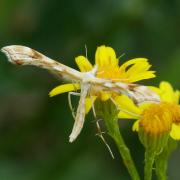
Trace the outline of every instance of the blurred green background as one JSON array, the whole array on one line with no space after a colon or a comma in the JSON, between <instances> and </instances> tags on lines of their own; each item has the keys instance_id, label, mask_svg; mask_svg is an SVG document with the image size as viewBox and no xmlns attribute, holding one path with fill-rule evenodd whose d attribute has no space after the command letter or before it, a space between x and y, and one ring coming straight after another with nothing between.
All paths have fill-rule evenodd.
<instances>
[{"instance_id":1,"label":"blurred green background","mask_svg":"<svg viewBox=\"0 0 180 180\"><path fill-rule=\"evenodd\" d=\"M125 54L120 60L123 62L128 59L136 57L144 57L149 58L158 76L155 80L146 81L147 84L151 84L158 85L160 80L167 80L171 82L175 88L180 88L179 72L180 64L180 0L158 0L154 1L132 0L78 0L74 1L62 0L0 0L0 47L15 44L25 45L36 49L54 59L56 59L69 66L76 67L74 57L80 54L85 54L85 43L88 48L88 56L94 63L94 54L97 46L104 44L111 46L116 50L118 56ZM61 95L54 98L49 98L48 93L52 88L62 83L44 70L33 67L20 67L14 66L7 62L7 59L1 52L0 57L0 180L96 180L100 179L107 180L128 180L130 179L114 144L110 138L106 135L105 136L115 155L115 160L112 159L105 146L96 135L96 129L92 114L89 114L83 130L78 139L72 144L68 143L68 139L73 123L73 119L67 101L67 94ZM131 132L131 128L132 122L121 122L121 129L129 147L130 147L139 171L142 173L144 164L143 157L143 148L139 142L136 133ZM180 149L177 149L171 158L170 162L168 175L170 180L180 180L179 168L180 158Z\"/></svg>"}]
</instances>

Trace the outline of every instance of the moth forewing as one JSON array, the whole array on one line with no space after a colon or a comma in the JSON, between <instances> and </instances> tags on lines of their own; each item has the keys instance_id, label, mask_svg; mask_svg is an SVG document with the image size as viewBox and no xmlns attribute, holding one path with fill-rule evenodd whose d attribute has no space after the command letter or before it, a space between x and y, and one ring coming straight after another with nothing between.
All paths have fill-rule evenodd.
<instances>
[{"instance_id":1,"label":"moth forewing","mask_svg":"<svg viewBox=\"0 0 180 180\"><path fill-rule=\"evenodd\" d=\"M59 76L64 78L70 81L80 81L82 78L82 76L80 72L73 69L58 62L53 60L38 52L28 47L23 46L19 45L10 45L12 46L7 46L2 48L1 51L6 54L6 55L11 63L18 65L31 65L46 69L47 69L54 72Z\"/></svg>"},{"instance_id":2,"label":"moth forewing","mask_svg":"<svg viewBox=\"0 0 180 180\"><path fill-rule=\"evenodd\" d=\"M72 142L77 138L81 131L83 127L85 119L85 112L86 114L85 105L85 101L86 97L88 94L90 88L90 84L86 83L82 83L81 85L81 89L80 98L76 114L75 120L72 131L69 137L69 142Z\"/></svg>"},{"instance_id":3,"label":"moth forewing","mask_svg":"<svg viewBox=\"0 0 180 180\"><path fill-rule=\"evenodd\" d=\"M160 97L155 92L148 88L148 87L136 84L118 82L116 83L107 82L103 85L108 89L117 93L126 95L130 98L138 105L139 105L146 102L152 102L156 103L160 102Z\"/></svg>"},{"instance_id":4,"label":"moth forewing","mask_svg":"<svg viewBox=\"0 0 180 180\"><path fill-rule=\"evenodd\" d=\"M138 105L142 104L143 103L149 102L158 103L160 102L160 98L159 95L154 92L147 87L145 86L138 86L130 90L128 88L127 93L129 94L128 96Z\"/></svg>"}]
</instances>

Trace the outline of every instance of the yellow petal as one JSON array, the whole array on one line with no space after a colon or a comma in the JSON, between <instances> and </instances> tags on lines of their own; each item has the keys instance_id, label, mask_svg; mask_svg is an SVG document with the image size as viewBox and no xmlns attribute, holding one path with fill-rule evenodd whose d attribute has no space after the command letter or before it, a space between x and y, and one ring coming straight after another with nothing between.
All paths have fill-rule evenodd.
<instances>
[{"instance_id":1,"label":"yellow petal","mask_svg":"<svg viewBox=\"0 0 180 180\"><path fill-rule=\"evenodd\" d=\"M93 97L86 98L85 103L86 114L89 112L93 104L97 97L95 96L91 96Z\"/></svg>"},{"instance_id":2,"label":"yellow petal","mask_svg":"<svg viewBox=\"0 0 180 180\"><path fill-rule=\"evenodd\" d=\"M152 66L147 62L149 61L145 58L137 58L130 60L126 62L122 65L120 66L120 70L129 81L130 82L134 82L139 81L145 79L153 78L155 77L154 73L156 72L152 71L149 71L149 68Z\"/></svg>"},{"instance_id":3,"label":"yellow petal","mask_svg":"<svg viewBox=\"0 0 180 180\"><path fill-rule=\"evenodd\" d=\"M66 84L58 86L51 90L49 94L50 97L57 96L55 95L61 94L66 92L75 91L80 89L80 84L76 84L78 83L74 84Z\"/></svg>"},{"instance_id":4,"label":"yellow petal","mask_svg":"<svg viewBox=\"0 0 180 180\"><path fill-rule=\"evenodd\" d=\"M129 60L120 66L120 69L124 70L124 71L130 66L137 63L143 63L149 61L145 58L135 58L130 60Z\"/></svg>"},{"instance_id":5,"label":"yellow petal","mask_svg":"<svg viewBox=\"0 0 180 180\"><path fill-rule=\"evenodd\" d=\"M154 103L148 102L145 103L142 103L142 104L138 106L140 111L141 111L141 113L151 105Z\"/></svg>"},{"instance_id":6,"label":"yellow petal","mask_svg":"<svg viewBox=\"0 0 180 180\"><path fill-rule=\"evenodd\" d=\"M145 79L150 79L156 77L154 73L156 72L154 71L146 71L148 72L139 73L135 75L136 74L133 75L132 73L129 78L130 82L135 82Z\"/></svg>"},{"instance_id":7,"label":"yellow petal","mask_svg":"<svg viewBox=\"0 0 180 180\"><path fill-rule=\"evenodd\" d=\"M131 112L129 112L126 110L122 111L121 110L118 114L118 118L123 119L136 119L140 118L140 114L135 114ZM145 103L141 104L139 107L138 105L139 111L139 113L141 113L152 104L149 103ZM125 112L126 111L128 112Z\"/></svg>"},{"instance_id":8,"label":"yellow petal","mask_svg":"<svg viewBox=\"0 0 180 180\"><path fill-rule=\"evenodd\" d=\"M175 140L180 140L180 124L178 125L177 125L173 123L172 126L171 133L170 131L170 136Z\"/></svg>"},{"instance_id":9,"label":"yellow petal","mask_svg":"<svg viewBox=\"0 0 180 180\"><path fill-rule=\"evenodd\" d=\"M110 100L111 94L112 93L101 92L100 95L101 100L103 101L107 101L109 98Z\"/></svg>"},{"instance_id":10,"label":"yellow petal","mask_svg":"<svg viewBox=\"0 0 180 180\"><path fill-rule=\"evenodd\" d=\"M118 59L116 58L116 54L113 48L109 47L107 47L103 45L103 46L98 47L95 54L95 63L99 66L97 67L110 66L117 66L118 64Z\"/></svg>"},{"instance_id":11,"label":"yellow petal","mask_svg":"<svg viewBox=\"0 0 180 180\"><path fill-rule=\"evenodd\" d=\"M92 70L93 66L92 65L88 60L86 57L82 56L79 56L75 58L75 61L79 68L81 72L86 72Z\"/></svg>"},{"instance_id":12,"label":"yellow petal","mask_svg":"<svg viewBox=\"0 0 180 180\"><path fill-rule=\"evenodd\" d=\"M135 117L133 118L137 118L137 115L138 117L141 113L141 109L137 106L136 106L132 100L126 96L124 95L120 95L122 96L116 96L114 99L117 104L122 111L126 112L131 115Z\"/></svg>"},{"instance_id":13,"label":"yellow petal","mask_svg":"<svg viewBox=\"0 0 180 180\"><path fill-rule=\"evenodd\" d=\"M139 131L139 120L135 121L135 123L133 125L132 130L135 131Z\"/></svg>"},{"instance_id":14,"label":"yellow petal","mask_svg":"<svg viewBox=\"0 0 180 180\"><path fill-rule=\"evenodd\" d=\"M173 88L169 82L163 81L160 83L161 96L160 94L161 98L161 100L162 100L166 102L169 102L174 103L174 102L176 103L179 99L179 98L178 94L174 92Z\"/></svg>"},{"instance_id":15,"label":"yellow petal","mask_svg":"<svg viewBox=\"0 0 180 180\"><path fill-rule=\"evenodd\" d=\"M180 90L179 92L178 90L174 92L174 100L173 101L177 104L179 104L180 92Z\"/></svg>"},{"instance_id":16,"label":"yellow petal","mask_svg":"<svg viewBox=\"0 0 180 180\"><path fill-rule=\"evenodd\" d=\"M146 72L144 71L150 70L148 69L152 66L148 63L148 60L144 58L137 58L129 61L133 62L134 61L133 65L127 70L128 75L129 74L133 74L141 72Z\"/></svg>"}]
</instances>

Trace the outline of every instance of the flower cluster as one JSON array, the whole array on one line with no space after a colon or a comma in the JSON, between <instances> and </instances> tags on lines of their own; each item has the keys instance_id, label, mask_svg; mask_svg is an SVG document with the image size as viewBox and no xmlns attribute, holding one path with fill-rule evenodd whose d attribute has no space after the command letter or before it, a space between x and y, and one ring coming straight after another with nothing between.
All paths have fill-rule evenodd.
<instances>
[{"instance_id":1,"label":"flower cluster","mask_svg":"<svg viewBox=\"0 0 180 180\"><path fill-rule=\"evenodd\" d=\"M166 131L170 132L170 136L174 139L179 140L180 138L180 109L178 105L179 99L179 91L174 91L170 83L162 81L159 87L147 87L159 95L160 99L160 103L154 102L145 102L140 105L138 105L130 98L124 94L120 94L115 92L107 91L97 91L93 86L89 91L85 101L86 109L87 114L93 105L94 101L98 98L102 101L106 101L110 99L115 103L120 110L118 116L119 118L126 119L138 119L133 126L133 131L138 131L140 126L144 126L145 130L148 133L157 134ZM119 82L127 84L136 82L145 79L155 78L155 72L149 70L151 66L146 58L137 58L129 60L121 65L119 65L119 60L116 55L115 51L110 47L105 46L101 46L97 48L95 55L95 63L93 66L87 58L81 55L75 58L75 62L76 62L81 72L88 72L92 70L96 67L97 69L95 75L98 78L110 80L113 82ZM82 84L78 83L72 83L58 86L52 90L49 94L51 97L62 93L76 91L80 89Z\"/></svg>"}]
</instances>

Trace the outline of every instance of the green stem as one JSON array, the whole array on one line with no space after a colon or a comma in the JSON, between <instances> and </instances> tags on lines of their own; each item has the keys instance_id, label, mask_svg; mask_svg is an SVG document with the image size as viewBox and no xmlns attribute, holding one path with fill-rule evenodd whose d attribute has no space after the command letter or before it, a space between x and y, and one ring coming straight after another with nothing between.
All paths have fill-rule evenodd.
<instances>
[{"instance_id":1,"label":"green stem","mask_svg":"<svg viewBox=\"0 0 180 180\"><path fill-rule=\"evenodd\" d=\"M153 166L155 159L155 153L151 151L148 151L148 148L145 152L145 160L144 175L144 180L152 180L152 172Z\"/></svg>"},{"instance_id":2,"label":"green stem","mask_svg":"<svg viewBox=\"0 0 180 180\"><path fill-rule=\"evenodd\" d=\"M108 123L106 123L109 134L113 139L115 142L118 148L119 152L121 155L124 163L130 175L133 180L140 180L140 178L137 171L134 163L129 150L125 143L121 134L119 130L118 123L116 123L118 122L114 123L114 125L113 129L109 128Z\"/></svg>"},{"instance_id":3,"label":"green stem","mask_svg":"<svg viewBox=\"0 0 180 180\"><path fill-rule=\"evenodd\" d=\"M96 103L96 110L99 109L99 113L101 110L101 116L103 116L105 123L107 129L109 134L115 142L122 157L124 163L132 179L133 180L141 180L137 171L134 163L129 150L124 141L122 136L120 132L117 115L118 113L115 106L114 105L111 101L109 101L107 102L100 103L100 108L98 103L97 105Z\"/></svg>"},{"instance_id":4,"label":"green stem","mask_svg":"<svg viewBox=\"0 0 180 180\"><path fill-rule=\"evenodd\" d=\"M163 157L163 159L160 157L159 156L156 160L156 175L158 180L166 180L167 178L166 174L167 170L168 161L165 157L165 160Z\"/></svg>"}]
</instances>

